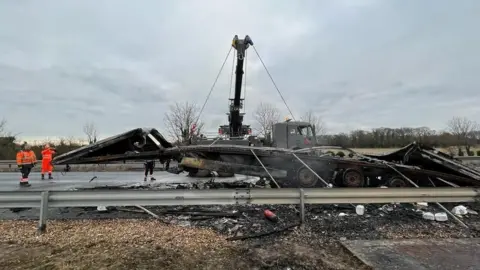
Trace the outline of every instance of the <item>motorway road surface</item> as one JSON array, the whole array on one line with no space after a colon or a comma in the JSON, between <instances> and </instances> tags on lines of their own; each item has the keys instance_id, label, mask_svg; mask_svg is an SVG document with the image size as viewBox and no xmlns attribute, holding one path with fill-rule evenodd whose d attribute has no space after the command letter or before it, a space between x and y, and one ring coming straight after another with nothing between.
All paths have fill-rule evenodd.
<instances>
[{"instance_id":1,"label":"motorway road surface","mask_svg":"<svg viewBox=\"0 0 480 270\"><path fill-rule=\"evenodd\" d=\"M30 176L29 180L31 187L19 187L20 173L16 172L10 172L0 173L0 191L31 190L58 190L66 190L78 188L109 187L127 186L134 185L147 185L160 188L166 187L170 184L203 183L213 179L209 177L199 178L187 177L186 172L178 175L162 171L154 172L154 176L157 180L152 182L148 179L147 183L143 181L143 172L69 172L63 175L59 172L53 172L54 180L41 180L40 173L34 171ZM221 178L216 177L215 182L232 182L240 180L257 179L257 178L241 175L235 175L235 177ZM94 176L98 177L89 182Z\"/></svg>"}]
</instances>

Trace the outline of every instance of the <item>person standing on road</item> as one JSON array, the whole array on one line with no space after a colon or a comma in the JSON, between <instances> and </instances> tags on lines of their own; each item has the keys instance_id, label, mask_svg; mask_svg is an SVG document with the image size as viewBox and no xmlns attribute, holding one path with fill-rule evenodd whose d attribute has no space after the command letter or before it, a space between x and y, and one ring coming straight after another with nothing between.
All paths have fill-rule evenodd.
<instances>
[{"instance_id":1,"label":"person standing on road","mask_svg":"<svg viewBox=\"0 0 480 270\"><path fill-rule=\"evenodd\" d=\"M155 165L155 161L153 160L148 160L144 162L145 170L145 174L144 181L147 181L147 176L149 172L150 174L150 179L151 181L155 181L156 180L153 176L153 172Z\"/></svg>"},{"instance_id":2,"label":"person standing on road","mask_svg":"<svg viewBox=\"0 0 480 270\"><path fill-rule=\"evenodd\" d=\"M55 153L55 149L51 148L49 144L46 144L44 150L41 152L42 156L41 178L43 181L46 173L48 173L48 179L53 179L52 174L53 167L52 162L52 158Z\"/></svg>"},{"instance_id":3,"label":"person standing on road","mask_svg":"<svg viewBox=\"0 0 480 270\"><path fill-rule=\"evenodd\" d=\"M32 169L37 161L35 153L32 151L30 145L26 144L25 143L22 150L21 150L17 153L16 158L17 165L21 172L22 176L20 180L20 186L31 186L28 181L28 177Z\"/></svg>"}]
</instances>

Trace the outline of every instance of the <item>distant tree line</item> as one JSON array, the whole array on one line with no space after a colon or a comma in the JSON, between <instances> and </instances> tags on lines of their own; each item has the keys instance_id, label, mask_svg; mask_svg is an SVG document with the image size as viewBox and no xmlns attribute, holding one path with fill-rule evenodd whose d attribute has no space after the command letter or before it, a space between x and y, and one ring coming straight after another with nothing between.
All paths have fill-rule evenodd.
<instances>
[{"instance_id":1,"label":"distant tree line","mask_svg":"<svg viewBox=\"0 0 480 270\"><path fill-rule=\"evenodd\" d=\"M398 148L406 145L414 141L439 148L447 148L451 147L455 148L456 153L451 153L459 156L468 155L480 155L480 153L473 152L473 147L480 144L480 126L475 122L465 118L457 117L453 117L447 124L446 130L442 131L436 131L426 127L410 128L412 127L394 128L389 128L385 127L368 130L355 130L349 133L343 133L331 135L323 135L318 137L319 144L341 146L351 148Z\"/></svg>"},{"instance_id":2,"label":"distant tree line","mask_svg":"<svg viewBox=\"0 0 480 270\"><path fill-rule=\"evenodd\" d=\"M351 148L398 148L415 141L439 148L450 149L450 153L454 155L480 155L480 151L477 152L473 150L476 145L480 145L480 126L474 121L461 117L453 117L446 125L445 130L439 131L433 130L427 127L412 127L392 128L384 127L367 130L355 130L348 133L342 133L330 135L325 133L327 129L320 117L316 116L311 110L302 115L301 120L310 122L316 126L318 142L321 145L341 146ZM167 130L177 143L182 143L192 136L200 136L204 123L199 121L199 110L195 104L185 103L176 103L165 115L165 121ZM0 160L15 160L15 154L21 147L23 143L16 140L16 135L7 131L7 123L4 119L0 124ZM281 121L280 114L274 106L262 102L257 109L254 115L259 127L259 134L270 132L271 125L276 122ZM50 142L44 142L40 145L31 145L33 149L39 158L44 144L48 143L56 148L59 155L83 146L78 141L71 139L63 139L56 143ZM89 122L82 127L88 143L93 143L97 141L97 128L93 122ZM192 126L196 126L195 130L189 130Z\"/></svg>"},{"instance_id":3,"label":"distant tree line","mask_svg":"<svg viewBox=\"0 0 480 270\"><path fill-rule=\"evenodd\" d=\"M22 147L26 142L21 142L17 141L17 136L12 133L7 131L7 120L0 120L0 160L15 160L16 154ZM31 144L32 149L35 153L38 159L41 159L41 152L45 144L49 144L50 146L56 148L57 155L63 154L76 149L84 145L79 141L72 138L67 139L61 139L55 142L45 141ZM87 138L88 143L94 143L97 139L97 128L93 122L89 122L82 127Z\"/></svg>"}]
</instances>

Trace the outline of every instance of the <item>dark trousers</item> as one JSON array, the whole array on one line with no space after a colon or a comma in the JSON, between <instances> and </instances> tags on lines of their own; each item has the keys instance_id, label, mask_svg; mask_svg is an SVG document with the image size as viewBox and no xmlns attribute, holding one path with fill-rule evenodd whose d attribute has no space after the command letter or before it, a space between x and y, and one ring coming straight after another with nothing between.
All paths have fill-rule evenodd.
<instances>
[{"instance_id":1,"label":"dark trousers","mask_svg":"<svg viewBox=\"0 0 480 270\"><path fill-rule=\"evenodd\" d=\"M22 178L28 178L29 175L32 169L33 165L27 164L28 165L23 165L20 170L21 174L22 174Z\"/></svg>"},{"instance_id":2,"label":"dark trousers","mask_svg":"<svg viewBox=\"0 0 480 270\"><path fill-rule=\"evenodd\" d=\"M153 173L154 168L155 164L155 162L154 161L150 161L145 163L145 176L149 175L148 174L149 171L150 175L154 174Z\"/></svg>"},{"instance_id":3,"label":"dark trousers","mask_svg":"<svg viewBox=\"0 0 480 270\"><path fill-rule=\"evenodd\" d=\"M169 170L170 163L170 159L169 158L166 162L165 170Z\"/></svg>"}]
</instances>

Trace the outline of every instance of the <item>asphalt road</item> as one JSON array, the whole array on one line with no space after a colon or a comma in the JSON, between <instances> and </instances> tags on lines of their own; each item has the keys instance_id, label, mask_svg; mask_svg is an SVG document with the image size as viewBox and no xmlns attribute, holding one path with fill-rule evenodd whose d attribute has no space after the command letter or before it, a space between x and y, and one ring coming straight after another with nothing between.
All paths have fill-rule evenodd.
<instances>
[{"instance_id":1,"label":"asphalt road","mask_svg":"<svg viewBox=\"0 0 480 270\"><path fill-rule=\"evenodd\" d=\"M159 188L174 184L197 183L203 183L211 180L211 177L203 178L195 178L189 177L184 173L178 175L162 171L154 172L155 181L143 182L143 172L70 172L63 175L59 172L53 172L54 180L42 180L39 172L33 172L30 176L29 180L31 187L19 187L20 174L17 172L10 172L0 173L0 191L29 190L66 190L80 188L111 187L137 185L139 186L146 185ZM216 178L214 182L233 182L239 180L252 179L252 177L237 175L235 177L221 178ZM96 178L90 182L91 179L96 176Z\"/></svg>"}]
</instances>

